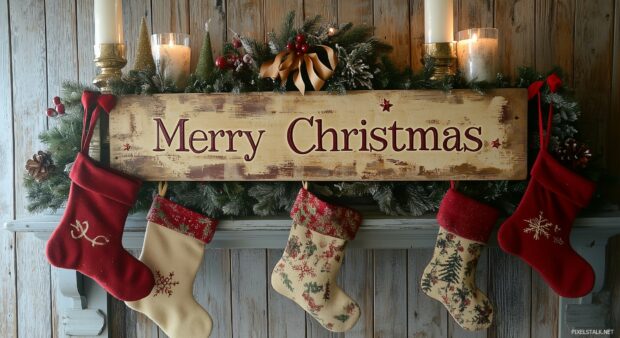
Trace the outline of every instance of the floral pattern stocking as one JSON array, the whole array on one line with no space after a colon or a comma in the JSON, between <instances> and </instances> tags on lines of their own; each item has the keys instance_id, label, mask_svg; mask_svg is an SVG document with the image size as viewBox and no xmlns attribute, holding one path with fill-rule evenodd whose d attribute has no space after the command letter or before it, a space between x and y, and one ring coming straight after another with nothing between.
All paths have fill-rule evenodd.
<instances>
[{"instance_id":1,"label":"floral pattern stocking","mask_svg":"<svg viewBox=\"0 0 620 338\"><path fill-rule=\"evenodd\" d=\"M330 331L343 332L353 327L360 315L360 307L336 284L336 278L344 257L344 251L347 241L353 238L361 222L360 214L348 208L332 206L320 200L303 188L299 193L291 214L293 224L283 256L275 266L271 278L272 287L279 293L294 301L317 320L320 324Z\"/></svg>"}]
</instances>

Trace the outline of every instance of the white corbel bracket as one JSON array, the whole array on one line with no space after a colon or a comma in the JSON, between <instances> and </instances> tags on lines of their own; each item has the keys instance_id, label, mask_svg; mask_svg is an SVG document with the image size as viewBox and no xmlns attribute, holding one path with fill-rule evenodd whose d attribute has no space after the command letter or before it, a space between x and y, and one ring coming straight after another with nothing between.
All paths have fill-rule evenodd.
<instances>
[{"instance_id":1,"label":"white corbel bracket","mask_svg":"<svg viewBox=\"0 0 620 338\"><path fill-rule=\"evenodd\" d=\"M61 330L64 334L58 336L99 336L104 332L106 319L106 314L98 309L87 309L88 303L84 286L84 279L83 275L74 270L56 268L52 268L52 272L56 277L58 286L56 292L58 296L57 299L57 308L60 316ZM49 237L49 233L37 233L37 238L45 240Z\"/></svg>"}]
</instances>

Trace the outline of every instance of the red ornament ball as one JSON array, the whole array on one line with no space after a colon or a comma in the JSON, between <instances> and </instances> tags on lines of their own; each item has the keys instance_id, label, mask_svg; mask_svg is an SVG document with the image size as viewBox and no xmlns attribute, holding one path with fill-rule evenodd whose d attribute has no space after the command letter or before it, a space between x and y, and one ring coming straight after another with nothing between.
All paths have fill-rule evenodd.
<instances>
[{"instance_id":1,"label":"red ornament ball","mask_svg":"<svg viewBox=\"0 0 620 338\"><path fill-rule=\"evenodd\" d=\"M295 45L293 42L288 42L286 46L287 50L292 52L296 50Z\"/></svg>"},{"instance_id":2,"label":"red ornament ball","mask_svg":"<svg viewBox=\"0 0 620 338\"><path fill-rule=\"evenodd\" d=\"M225 57L223 56L218 56L215 61L215 66L222 70L226 69L228 67L228 63Z\"/></svg>"},{"instance_id":3,"label":"red ornament ball","mask_svg":"<svg viewBox=\"0 0 620 338\"><path fill-rule=\"evenodd\" d=\"M65 113L65 108L64 104L61 103L56 106L56 111L57 111L59 115L64 115Z\"/></svg>"},{"instance_id":4,"label":"red ornament ball","mask_svg":"<svg viewBox=\"0 0 620 338\"><path fill-rule=\"evenodd\" d=\"M51 108L47 108L46 113L47 116L50 117L54 117L58 115L57 111L55 109Z\"/></svg>"},{"instance_id":5,"label":"red ornament ball","mask_svg":"<svg viewBox=\"0 0 620 338\"><path fill-rule=\"evenodd\" d=\"M233 47L237 49L241 47L242 45L241 40L237 38L234 38L232 41L232 43Z\"/></svg>"},{"instance_id":6,"label":"red ornament ball","mask_svg":"<svg viewBox=\"0 0 620 338\"><path fill-rule=\"evenodd\" d=\"M295 38L296 43L297 43L301 44L305 42L305 37L304 35L300 33L301 34L297 34Z\"/></svg>"},{"instance_id":7,"label":"red ornament ball","mask_svg":"<svg viewBox=\"0 0 620 338\"><path fill-rule=\"evenodd\" d=\"M301 46L300 51L305 54L306 53L307 53L309 49L309 45L307 43L303 43Z\"/></svg>"},{"instance_id":8,"label":"red ornament ball","mask_svg":"<svg viewBox=\"0 0 620 338\"><path fill-rule=\"evenodd\" d=\"M57 106L61 104L61 100L60 97L56 96L53 99L53 104Z\"/></svg>"}]
</instances>

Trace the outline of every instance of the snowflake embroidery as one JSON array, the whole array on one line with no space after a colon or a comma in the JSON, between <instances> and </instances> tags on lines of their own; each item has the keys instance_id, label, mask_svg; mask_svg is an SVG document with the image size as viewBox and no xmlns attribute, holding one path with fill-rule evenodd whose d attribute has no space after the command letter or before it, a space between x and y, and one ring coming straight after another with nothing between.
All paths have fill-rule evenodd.
<instances>
[{"instance_id":1,"label":"snowflake embroidery","mask_svg":"<svg viewBox=\"0 0 620 338\"><path fill-rule=\"evenodd\" d=\"M167 277L161 274L160 270L156 270L155 287L155 294L152 296L155 297L160 294L167 294L169 298L173 293L173 288L180 283L177 281L173 280L174 272L170 272Z\"/></svg>"},{"instance_id":2,"label":"snowflake embroidery","mask_svg":"<svg viewBox=\"0 0 620 338\"><path fill-rule=\"evenodd\" d=\"M561 229L560 226L552 223L547 219L543 216L543 211L540 211L538 216L534 218L524 220L527 224L523 231L525 233L532 233L535 240L539 240L543 236L548 239L551 237L551 232L556 233L562 230ZM556 244L563 245L564 241L559 237L554 236L552 241Z\"/></svg>"},{"instance_id":3,"label":"snowflake embroidery","mask_svg":"<svg viewBox=\"0 0 620 338\"><path fill-rule=\"evenodd\" d=\"M544 212L540 211L539 216L531 219L523 220L529 225L524 229L524 233L533 233L533 238L538 241L543 235L546 239L550 237L550 230L554 224L550 223L547 219L543 217L543 213Z\"/></svg>"}]
</instances>

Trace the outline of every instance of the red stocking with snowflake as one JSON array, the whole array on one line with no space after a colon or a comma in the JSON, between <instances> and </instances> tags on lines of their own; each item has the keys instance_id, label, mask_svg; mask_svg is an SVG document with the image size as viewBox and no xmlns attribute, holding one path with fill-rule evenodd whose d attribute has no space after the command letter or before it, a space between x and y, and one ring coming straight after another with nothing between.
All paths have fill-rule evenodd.
<instances>
[{"instance_id":1,"label":"red stocking with snowflake","mask_svg":"<svg viewBox=\"0 0 620 338\"><path fill-rule=\"evenodd\" d=\"M539 91L546 82L538 81L529 87L529 99L537 95L539 112L540 151L531 171L531 179L524 195L515 213L502 224L498 236L500 247L505 251L518 256L525 261L539 273L553 290L563 297L581 297L590 292L595 280L593 269L570 245L570 234L573 222L578 212L587 205L595 190L594 183L580 176L563 166L548 153L548 148L553 116L553 104L549 105L546 134L543 130L543 115ZM551 91L555 92L561 84L560 79L554 74L547 78L546 83Z\"/></svg>"}]
</instances>

